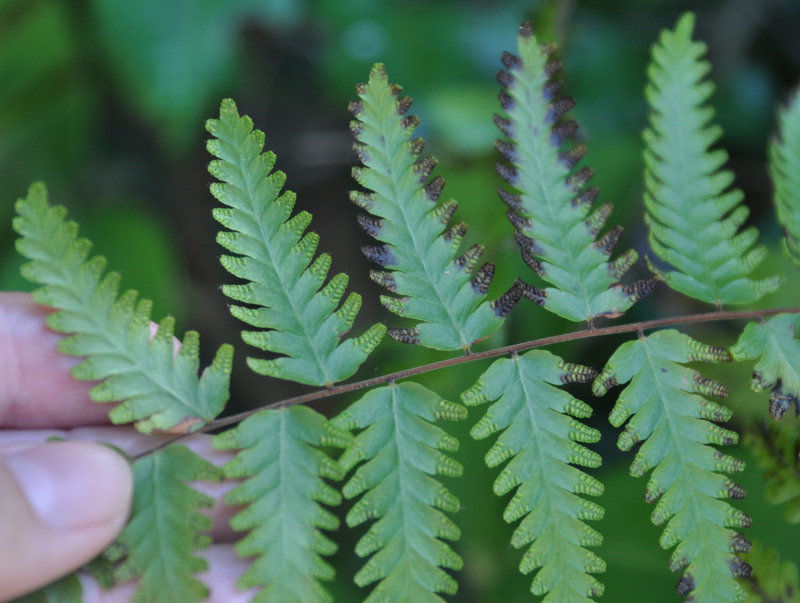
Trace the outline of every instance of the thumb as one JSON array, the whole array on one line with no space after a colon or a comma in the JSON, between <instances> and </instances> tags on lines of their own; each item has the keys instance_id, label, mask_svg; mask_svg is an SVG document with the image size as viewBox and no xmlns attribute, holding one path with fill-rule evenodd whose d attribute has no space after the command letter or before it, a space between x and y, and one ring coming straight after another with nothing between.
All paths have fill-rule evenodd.
<instances>
[{"instance_id":1,"label":"thumb","mask_svg":"<svg viewBox=\"0 0 800 603\"><path fill-rule=\"evenodd\" d=\"M105 548L120 531L128 516L132 490L132 478L130 468L122 457L110 449L100 445L78 442L60 442L0 450L0 601L5 601L49 583L89 561Z\"/></svg>"}]
</instances>

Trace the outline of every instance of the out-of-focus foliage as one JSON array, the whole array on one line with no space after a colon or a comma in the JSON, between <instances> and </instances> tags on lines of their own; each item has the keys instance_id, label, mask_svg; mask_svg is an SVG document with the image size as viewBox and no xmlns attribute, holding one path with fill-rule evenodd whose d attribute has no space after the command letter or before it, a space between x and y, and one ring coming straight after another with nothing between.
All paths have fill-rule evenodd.
<instances>
[{"instance_id":1,"label":"out-of-focus foliage","mask_svg":"<svg viewBox=\"0 0 800 603\"><path fill-rule=\"evenodd\" d=\"M800 603L800 586L797 565L789 560L781 559L780 555L773 549L766 548L757 542L751 551L744 556L748 563L754 567L754 575L744 583L750 594L745 603Z\"/></svg>"},{"instance_id":2,"label":"out-of-focus foliage","mask_svg":"<svg viewBox=\"0 0 800 603\"><path fill-rule=\"evenodd\" d=\"M281 0L277 1L239 0L192 2L153 0L130 2L115 0L92 0L90 4L100 40L106 53L103 57L109 63L108 70L121 93L141 115L158 128L162 143L172 150L181 150L197 136L194 127L204 116L206 107L236 80L241 44L241 29L248 24L266 26L277 29L295 28L307 7L303 0Z\"/></svg>"},{"instance_id":3,"label":"out-of-focus foliage","mask_svg":"<svg viewBox=\"0 0 800 603\"><path fill-rule=\"evenodd\" d=\"M767 487L766 498L769 502L783 508L783 514L787 522L794 524L800 524L800 435L796 421L788 422L761 422L751 426L745 433L745 442L753 451L764 474L764 481Z\"/></svg>"}]
</instances>

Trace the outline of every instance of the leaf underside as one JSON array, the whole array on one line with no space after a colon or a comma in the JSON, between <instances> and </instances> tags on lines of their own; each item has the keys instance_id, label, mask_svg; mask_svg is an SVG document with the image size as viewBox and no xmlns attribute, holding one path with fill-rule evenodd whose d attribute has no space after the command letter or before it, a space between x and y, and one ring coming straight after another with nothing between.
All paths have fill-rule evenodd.
<instances>
[{"instance_id":1,"label":"leaf underside","mask_svg":"<svg viewBox=\"0 0 800 603\"><path fill-rule=\"evenodd\" d=\"M214 500L192 488L187 482L199 480L218 481L222 476L221 470L182 445L174 444L156 453L138 460L133 464L135 484L132 511L129 521L119 538L105 553L106 557L119 564L115 571L115 577L120 583L138 578L138 586L133 602L164 603L203 601L209 596L209 589L194 576L207 569L207 562L195 554L197 550L207 548L211 540L208 534L212 526L211 518L198 512L200 509L210 507Z\"/></svg>"},{"instance_id":2,"label":"leaf underside","mask_svg":"<svg viewBox=\"0 0 800 603\"><path fill-rule=\"evenodd\" d=\"M364 166L352 170L356 181L371 192L352 192L351 199L370 214L359 217L360 225L382 245L363 247L365 255L386 270L371 272L372 279L387 288L395 296L382 296L381 301L391 311L403 317L417 321L414 327L390 329L389 334L397 340L441 350L469 350L473 344L494 332L519 298L518 290L514 288L493 302L486 301L486 293L494 275L494 265L488 263L475 270L484 247L476 244L459 256L459 249L467 226L461 222L450 226L450 220L457 207L455 200L437 203L444 183L440 177L429 179L437 160L431 157L419 158L425 141L412 137L419 120L406 114L412 99L400 96L400 87L389 83L384 67L379 64L373 67L368 83L357 86L360 101L351 102L350 109L357 119L350 126L357 140L355 150Z\"/></svg>"},{"instance_id":3,"label":"leaf underside","mask_svg":"<svg viewBox=\"0 0 800 603\"><path fill-rule=\"evenodd\" d=\"M457 583L444 569L459 570L463 561L443 540L458 540L461 532L445 513L455 513L460 507L458 500L436 479L435 475L458 476L462 473L462 466L444 453L457 450L459 442L432 423L439 419L463 419L467 415L464 407L443 400L433 392L416 383L400 383L372 390L331 421L339 429L360 430L338 461L346 471L359 466L342 490L346 498L360 497L345 518L350 528L373 520L367 532L356 545L356 553L361 557L372 556L354 579L360 587L379 582L364 601L368 603L443 602L436 593L455 594Z\"/></svg>"},{"instance_id":4,"label":"leaf underside","mask_svg":"<svg viewBox=\"0 0 800 603\"><path fill-rule=\"evenodd\" d=\"M675 270L654 269L670 287L684 294L720 307L728 303L750 303L777 289L781 281L777 276L755 281L748 276L765 258L766 249L755 245L759 233L752 227L741 230L749 212L742 203L743 195L738 189L732 189L733 173L721 168L728 158L724 150L710 148L723 135L720 127L710 124L714 111L705 104L713 90L713 84L705 79L710 69L709 63L702 59L706 45L692 40L694 16L689 12L682 17L673 31L663 31L658 43L653 46L646 95L650 109L650 126L644 131L645 151L645 220L649 228L649 243L655 255Z\"/></svg>"},{"instance_id":5,"label":"leaf underside","mask_svg":"<svg viewBox=\"0 0 800 603\"><path fill-rule=\"evenodd\" d=\"M211 193L226 207L214 209L214 216L227 230L219 233L217 241L234 255L222 255L221 263L231 274L246 281L244 285L225 285L222 290L228 297L251 306L234 305L229 308L234 316L260 330L243 332L243 341L261 350L280 355L275 359L248 358L249 367L257 373L312 385L330 385L352 375L381 340L385 332L384 325L376 324L360 336L341 341L353 324L361 305L361 297L353 292L340 304L348 283L347 275L339 273L326 282L332 258L326 254L315 256L319 235L304 232L312 219L304 210L291 216L296 197L290 192L280 193L286 178L282 172L272 172L275 155L264 151L264 133L254 129L249 116L240 117L234 102L228 99L222 102L219 119L208 120L206 128L215 137L207 143L208 151L217 158L209 164L209 172L223 182L211 184Z\"/></svg>"},{"instance_id":6,"label":"leaf underside","mask_svg":"<svg viewBox=\"0 0 800 603\"><path fill-rule=\"evenodd\" d=\"M578 421L591 415L591 407L554 386L565 383L590 381L597 374L593 370L579 365L567 364L549 352L537 350L522 355L496 361L462 397L466 405L494 402L470 432L477 440L502 432L485 457L490 468L509 461L494 483L494 492L500 496L517 489L503 515L508 523L522 519L511 540L515 548L528 547L519 568L525 574L537 570L530 590L535 595L544 596L545 603L574 603L587 602L603 594L603 585L591 575L605 570L605 562L587 548L601 545L602 536L586 524L585 520L600 520L604 509L580 495L598 496L603 492L603 485L577 467L599 467L601 457L579 443L599 441L600 433Z\"/></svg>"},{"instance_id":7,"label":"leaf underside","mask_svg":"<svg viewBox=\"0 0 800 603\"><path fill-rule=\"evenodd\" d=\"M594 394L603 395L610 387L630 381L621 393L610 415L610 421L616 428L627 422L617 444L622 451L642 442L629 471L637 478L653 469L645 494L645 501L658 502L651 516L654 525L666 524L659 543L666 549L678 545L671 557L670 567L674 572L687 567L677 586L678 593L694 603L717 603L741 601L745 593L735 579L749 574L751 568L734 554L749 550L750 542L730 528L750 526L750 518L721 499L745 497L745 490L723 474L741 471L745 463L716 451L708 444L731 445L738 441L737 434L715 424L728 420L733 413L705 396L727 397L724 386L682 365L688 362L723 362L731 359L724 349L701 344L674 330L666 330L625 343L615 351L593 385Z\"/></svg>"},{"instance_id":8,"label":"leaf underside","mask_svg":"<svg viewBox=\"0 0 800 603\"><path fill-rule=\"evenodd\" d=\"M171 429L180 424L188 425L187 430L198 428L218 415L227 400L233 349L226 344L220 347L212 363L198 379L199 353L199 338L196 332L187 332L182 343L173 338L173 319L169 317L162 320L155 335L151 335L150 300L137 300L137 293L130 290L118 296L120 276L113 272L104 275L105 259L98 256L89 258L90 241L78 237L77 224L67 220L64 207L48 205L46 188L40 184L33 184L25 198L18 201L14 227L21 237L16 243L19 253L32 261L23 266L22 272L27 279L43 286L32 294L37 302L58 309L47 317L47 325L55 331L71 335L59 343L60 352L74 356L88 356L71 371L76 378L83 380L103 380L89 392L95 402L122 402L108 413L113 423L136 422L136 428L145 433ZM175 352L177 342L181 348Z\"/></svg>"},{"instance_id":9,"label":"leaf underside","mask_svg":"<svg viewBox=\"0 0 800 603\"><path fill-rule=\"evenodd\" d=\"M500 196L508 206L507 214L515 229L515 237L527 265L542 279L553 286L542 289L521 282L522 294L555 314L574 321L589 321L598 316L617 317L654 288L658 281L653 277L625 287L618 282L638 258L636 252L630 249L613 261L610 257L623 229L616 227L599 236L612 210L609 202L594 208L598 189L586 185L592 174L588 167L575 168L587 150L582 145L568 146L564 142L577 127L574 121L562 120L562 115L575 104L569 97L559 97L561 85L554 77L561 65L550 57L555 49L552 45L539 46L529 23L521 27L518 39L518 56L505 52L502 58L506 69L499 72L498 79L504 88L499 97L505 116L495 115L495 122L510 142L498 141L496 147L512 166L498 165L498 172L515 192L500 190Z\"/></svg>"},{"instance_id":10,"label":"leaf underside","mask_svg":"<svg viewBox=\"0 0 800 603\"><path fill-rule=\"evenodd\" d=\"M339 520L321 505L338 505L341 499L339 492L326 483L323 478L342 479L342 468L318 448L330 445L342 447L350 440L349 435L332 427L324 417L307 407L297 406L286 409L264 410L246 420L237 427L214 437L214 447L225 450L242 449L235 458L223 467L227 479L245 480L227 495L226 504L245 507L230 520L233 529L248 532L236 545L237 553L244 558L255 558L237 583L241 589L262 587L252 601L266 603L295 603L326 602L334 600L320 582L332 580L335 571L321 556L333 554L337 548L335 543L322 534L321 529L336 530Z\"/></svg>"},{"instance_id":11,"label":"leaf underside","mask_svg":"<svg viewBox=\"0 0 800 603\"><path fill-rule=\"evenodd\" d=\"M796 412L800 415L800 342L797 338L799 315L781 314L772 317L762 322L748 324L736 344L731 347L731 354L736 361L756 359L751 386L755 392L770 391L769 413L773 419L780 420L788 409L794 407Z\"/></svg>"}]
</instances>

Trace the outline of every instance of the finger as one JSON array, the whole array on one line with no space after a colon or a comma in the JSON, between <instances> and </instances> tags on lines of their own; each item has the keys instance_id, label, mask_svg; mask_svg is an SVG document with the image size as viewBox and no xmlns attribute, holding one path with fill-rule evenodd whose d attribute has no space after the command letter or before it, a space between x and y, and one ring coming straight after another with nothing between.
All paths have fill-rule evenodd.
<instances>
[{"instance_id":1,"label":"finger","mask_svg":"<svg viewBox=\"0 0 800 603\"><path fill-rule=\"evenodd\" d=\"M0 451L11 451L26 448L33 444L41 444L54 437L67 440L110 444L120 449L130 456L141 454L159 444L175 440L175 436L163 434L146 436L128 427L99 427L75 428L68 430L14 430L0 431ZM213 506L200 511L213 519L212 539L216 542L232 542L240 536L230 528L230 518L242 508L225 505L224 500L226 494L240 482L233 480L228 480L221 482L200 481L192 484L195 489L215 500ZM217 466L221 466L233 458L233 452L214 449L211 443L212 436L199 434L180 439L178 443L185 445L198 455Z\"/></svg>"},{"instance_id":2,"label":"finger","mask_svg":"<svg viewBox=\"0 0 800 603\"><path fill-rule=\"evenodd\" d=\"M0 450L0 569L0 600L5 601L46 584L86 563L100 552L115 538L127 519L132 491L132 480L129 466L119 454L106 447L77 442L24 446L20 444L11 450Z\"/></svg>"},{"instance_id":3,"label":"finger","mask_svg":"<svg viewBox=\"0 0 800 603\"><path fill-rule=\"evenodd\" d=\"M44 322L50 310L34 303L30 295L22 293L0 293L0 424L6 427L70 427L76 425L93 425L107 423L108 406L91 402L88 392L92 384L75 380L69 371L80 360L58 353L57 345L62 336L50 330Z\"/></svg>"}]
</instances>

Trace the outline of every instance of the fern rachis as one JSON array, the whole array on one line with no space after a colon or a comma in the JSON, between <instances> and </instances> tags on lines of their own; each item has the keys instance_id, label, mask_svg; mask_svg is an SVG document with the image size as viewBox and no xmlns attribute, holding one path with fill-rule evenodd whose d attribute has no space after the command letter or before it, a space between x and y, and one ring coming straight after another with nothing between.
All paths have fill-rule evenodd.
<instances>
[{"instance_id":1,"label":"fern rachis","mask_svg":"<svg viewBox=\"0 0 800 603\"><path fill-rule=\"evenodd\" d=\"M519 570L532 574L530 591L549 603L591 601L603 594L602 533L588 523L600 519L613 497L595 476L602 455L590 448L604 433L586 424L596 407L561 386L592 381L596 396L625 384L609 416L623 452L640 444L629 471L636 477L652 471L645 494L655 525L666 524L659 544L674 549L669 569L685 570L676 590L696 602L739 601L750 587L736 579L749 574L747 538L732 529L747 527L751 519L726 500L744 497L744 490L724 474L742 470L743 462L714 448L735 445L739 436L718 424L731 419L731 410L708 397L724 397L727 389L686 364L755 359L754 390L771 390L770 413L778 420L800 397L795 309L723 311L598 328L595 318L618 318L663 280L677 291L714 305L752 302L777 288L781 279L751 276L764 253L752 228L740 230L746 213L724 170L725 153L709 148L717 130L708 130L708 86L701 45L691 40L693 17L686 16L654 46L647 97L651 105L650 125L645 132L645 207L652 251L674 270L649 260L656 275L625 285L620 282L637 259L632 250L610 259L622 229L604 229L611 205L593 205L598 191L587 185L590 172L577 166L586 149L567 142L576 125L563 117L574 103L561 95L552 45L540 45L529 24L521 27L516 54L503 54L499 151L507 162L497 169L510 188L499 191L524 261L544 287L519 278L494 300L486 299L495 265L480 264L481 244L460 250L466 226L455 220L456 201L440 199L443 185L414 130L419 122L382 65L376 65L350 105L358 166L352 199L364 212L356 220L378 244L363 247L366 257L380 266L370 276L391 293L380 298L385 308L405 322L387 329L379 323L348 339L361 303L342 273L328 279L329 255L316 253L319 237L306 231L312 217L295 206L261 132L227 99L207 125L216 199L224 268L244 283L223 286L233 315L249 325L242 339L268 355L247 360L257 374L321 387L296 399L270 402L236 417L216 419L226 401L232 349L226 346L199 376L197 334L189 333L174 355L171 319L162 320L154 337L150 337L149 306L130 292L118 295L118 276L103 276L104 261L88 257L88 247L62 209L49 206L44 188L35 184L18 206L19 251L31 260L24 274L42 286L36 298L56 308L49 325L67 335L61 351L84 358L74 376L102 380L92 392L96 401L122 401L109 417L147 432L172 429L207 430L239 424L214 436L214 445L235 455L222 468L211 466L175 441L137 456L135 515L100 564L111 580L139 579L139 599L200 601L207 596L196 551L207 545L208 522L196 512L209 501L190 484L197 479L239 480L225 500L238 509L230 525L241 535L235 548L248 567L237 580L242 589L255 588L255 602L332 601L330 556L341 541L335 508L344 498L353 502L343 521L350 528L365 525L353 550L364 561L353 577L365 601L434 602L457 592L463 560L457 547L461 502L451 493L451 479L470 479L447 421L467 419L467 408L412 380L427 371L492 358L461 391L466 406L487 405L469 433L476 439L495 438L484 458L491 468L504 464L493 485L496 495L514 492L501 517L517 526L507 534L513 548L525 548ZM794 168L800 164L800 114L794 101L781 114L782 133L770 147L779 218L786 232L785 249L796 256L799 208L792 195ZM513 310L521 296L570 321L587 321L590 329L484 351L472 349L501 327ZM353 376L387 332L399 342L466 355L363 381L339 383ZM574 364L536 346L613 334L633 333L598 369ZM700 321L751 320L730 352L666 328ZM301 403L367 390L337 414L312 410ZM790 472L772 471L779 498L796 510ZM761 431L781 455L797 440ZM757 549L756 572L771 557Z\"/></svg>"}]
</instances>

